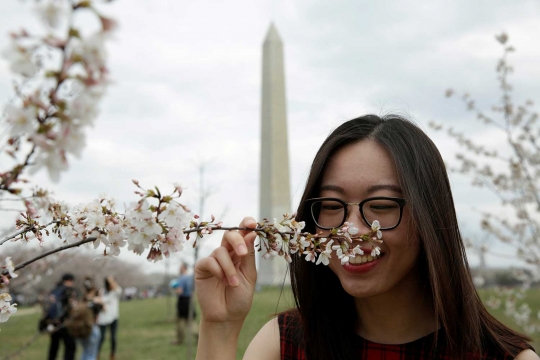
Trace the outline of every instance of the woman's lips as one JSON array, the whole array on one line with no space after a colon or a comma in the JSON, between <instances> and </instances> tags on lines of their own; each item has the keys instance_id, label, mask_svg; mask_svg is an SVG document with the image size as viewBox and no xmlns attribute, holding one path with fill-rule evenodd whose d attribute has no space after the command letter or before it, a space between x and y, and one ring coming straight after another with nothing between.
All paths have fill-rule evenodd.
<instances>
[{"instance_id":1,"label":"woman's lips","mask_svg":"<svg viewBox=\"0 0 540 360\"><path fill-rule=\"evenodd\" d=\"M369 262L366 262L359 264L346 263L341 266L348 272L355 273L366 273L370 271L377 266L384 256L383 252L377 259L376 259Z\"/></svg>"}]
</instances>

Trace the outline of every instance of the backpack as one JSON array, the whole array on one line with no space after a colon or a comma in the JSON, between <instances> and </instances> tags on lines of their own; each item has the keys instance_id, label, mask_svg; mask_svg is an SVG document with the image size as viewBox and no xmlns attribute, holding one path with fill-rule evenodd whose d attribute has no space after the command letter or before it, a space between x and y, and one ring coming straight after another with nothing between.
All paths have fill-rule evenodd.
<instances>
[{"instance_id":1,"label":"backpack","mask_svg":"<svg viewBox=\"0 0 540 360\"><path fill-rule=\"evenodd\" d=\"M50 293L41 304L43 309L43 315L40 319L38 325L38 330L41 332L46 331L49 325L56 327L63 323L69 314L71 301L77 296L75 289L63 285L59 285Z\"/></svg>"},{"instance_id":2,"label":"backpack","mask_svg":"<svg viewBox=\"0 0 540 360\"><path fill-rule=\"evenodd\" d=\"M64 323L65 327L71 336L75 338L86 338L91 335L94 322L94 313L92 309L93 303L84 301L79 301L74 304L71 309L67 318Z\"/></svg>"}]
</instances>

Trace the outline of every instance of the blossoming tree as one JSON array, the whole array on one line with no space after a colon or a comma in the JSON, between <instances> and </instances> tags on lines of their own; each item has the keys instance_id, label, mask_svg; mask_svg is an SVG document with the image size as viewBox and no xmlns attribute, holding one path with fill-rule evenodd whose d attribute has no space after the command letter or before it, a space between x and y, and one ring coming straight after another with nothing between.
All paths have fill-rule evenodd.
<instances>
[{"instance_id":1,"label":"blossoming tree","mask_svg":"<svg viewBox=\"0 0 540 360\"><path fill-rule=\"evenodd\" d=\"M524 283L521 290L508 289L500 292L498 297L493 297L487 304L497 307L504 303L506 314L511 317L528 332L538 331L540 326L531 319L531 307L525 302L519 302L524 296L524 290L528 289L532 283L540 279L540 126L538 122L539 114L534 109L533 100L527 100L522 104L516 104L512 94L513 89L508 78L514 68L508 63L508 56L516 50L508 42L508 35L503 33L495 38L504 50L502 56L498 61L496 69L501 94L501 98L492 106L493 116L479 108L469 94L465 93L461 98L468 111L472 112L487 128L494 129L502 135L503 141L493 148L489 148L480 144L465 133L436 123L430 125L436 130L446 130L447 134L458 142L463 151L455 154L459 165L449 170L470 176L474 186L488 188L500 201L502 208L482 211L481 228L494 238L517 249L517 257L527 264L529 271L516 274ZM450 98L457 96L454 90L448 89L445 95ZM484 245L481 251L490 251Z\"/></svg>"}]
</instances>

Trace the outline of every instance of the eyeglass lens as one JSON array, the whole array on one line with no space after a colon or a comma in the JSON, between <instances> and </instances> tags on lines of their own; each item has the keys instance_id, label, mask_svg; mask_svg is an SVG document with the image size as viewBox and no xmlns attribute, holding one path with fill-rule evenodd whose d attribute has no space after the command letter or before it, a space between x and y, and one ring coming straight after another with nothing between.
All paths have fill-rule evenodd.
<instances>
[{"instance_id":1,"label":"eyeglass lens","mask_svg":"<svg viewBox=\"0 0 540 360\"><path fill-rule=\"evenodd\" d=\"M369 200L362 205L362 213L370 226L374 220L378 220L382 229L395 227L398 223L400 218L400 206L396 201L389 199L378 199L374 200ZM312 215L317 225L322 228L335 228L341 226L345 220L345 208L343 203L333 200L322 200L312 203Z\"/></svg>"}]
</instances>

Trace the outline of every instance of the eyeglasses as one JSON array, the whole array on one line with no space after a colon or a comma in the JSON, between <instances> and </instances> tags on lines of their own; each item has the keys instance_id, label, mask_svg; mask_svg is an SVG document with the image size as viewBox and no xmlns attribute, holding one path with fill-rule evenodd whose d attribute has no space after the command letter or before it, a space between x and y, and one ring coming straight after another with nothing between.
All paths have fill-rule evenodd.
<instances>
[{"instance_id":1,"label":"eyeglasses","mask_svg":"<svg viewBox=\"0 0 540 360\"><path fill-rule=\"evenodd\" d=\"M349 214L348 205L358 205L362 217L366 224L371 227L373 221L378 220L380 224L380 230L388 230L396 228L399 224L402 218L403 208L406 203L406 199L390 197L376 197L368 198L359 203L348 203L338 198L315 198L306 200L306 205L309 206L312 217L317 227L327 230L341 227L345 222Z\"/></svg>"}]
</instances>

